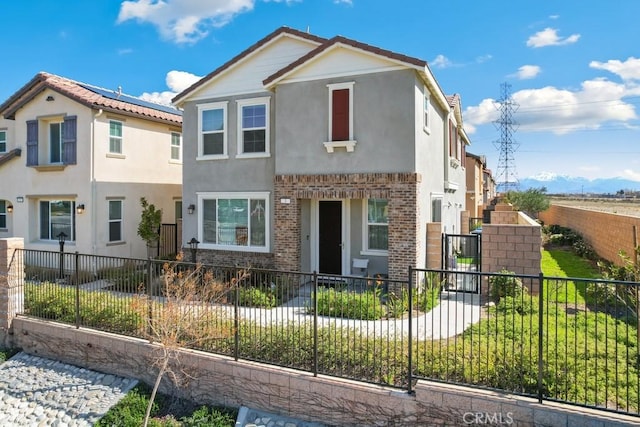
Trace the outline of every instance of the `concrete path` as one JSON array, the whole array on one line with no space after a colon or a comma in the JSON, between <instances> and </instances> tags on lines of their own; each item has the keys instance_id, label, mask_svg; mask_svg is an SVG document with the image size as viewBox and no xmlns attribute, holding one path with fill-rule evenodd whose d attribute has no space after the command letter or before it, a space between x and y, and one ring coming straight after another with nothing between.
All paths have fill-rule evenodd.
<instances>
[{"instance_id":1,"label":"concrete path","mask_svg":"<svg viewBox=\"0 0 640 427\"><path fill-rule=\"evenodd\" d=\"M131 389L137 384L136 380L109 375L21 352L0 365L0 426L91 426L99 419Z\"/></svg>"}]
</instances>

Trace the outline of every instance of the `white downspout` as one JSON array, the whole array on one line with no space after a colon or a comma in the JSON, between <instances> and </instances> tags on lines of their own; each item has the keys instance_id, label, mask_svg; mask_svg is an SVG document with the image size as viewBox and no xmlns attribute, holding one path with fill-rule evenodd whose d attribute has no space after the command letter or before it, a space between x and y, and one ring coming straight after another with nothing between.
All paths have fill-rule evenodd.
<instances>
[{"instance_id":1,"label":"white downspout","mask_svg":"<svg viewBox=\"0 0 640 427\"><path fill-rule=\"evenodd\" d=\"M97 203L97 194L95 172L95 149L96 131L95 129L96 119L103 114L103 109L99 109L94 115L91 127L90 156L91 157L90 168L91 194L91 208L92 250L92 254L96 255L97 245Z\"/></svg>"}]
</instances>

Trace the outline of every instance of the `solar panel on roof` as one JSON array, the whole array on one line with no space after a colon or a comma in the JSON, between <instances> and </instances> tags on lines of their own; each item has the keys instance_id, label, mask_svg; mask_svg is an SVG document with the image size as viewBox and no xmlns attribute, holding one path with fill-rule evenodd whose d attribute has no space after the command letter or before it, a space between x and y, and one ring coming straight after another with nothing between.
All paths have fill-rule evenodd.
<instances>
[{"instance_id":1,"label":"solar panel on roof","mask_svg":"<svg viewBox=\"0 0 640 427\"><path fill-rule=\"evenodd\" d=\"M123 94L119 94L114 91L96 87L87 85L81 85L82 87L93 92L110 99L117 100L125 102L142 107L150 108L153 109L171 114L182 115L182 111L176 109L170 106L163 105L150 102L138 98Z\"/></svg>"}]
</instances>

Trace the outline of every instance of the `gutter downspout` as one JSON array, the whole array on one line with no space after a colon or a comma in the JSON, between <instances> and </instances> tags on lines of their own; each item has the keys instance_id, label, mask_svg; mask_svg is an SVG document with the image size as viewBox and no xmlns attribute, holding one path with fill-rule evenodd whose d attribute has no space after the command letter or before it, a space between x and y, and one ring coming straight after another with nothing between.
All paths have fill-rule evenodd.
<instances>
[{"instance_id":1,"label":"gutter downspout","mask_svg":"<svg viewBox=\"0 0 640 427\"><path fill-rule=\"evenodd\" d=\"M91 196L91 208L92 248L92 254L96 255L97 245L97 193L95 173L95 149L96 131L95 129L96 119L103 114L103 109L99 109L93 116L91 127L90 155L91 159L90 166Z\"/></svg>"}]
</instances>

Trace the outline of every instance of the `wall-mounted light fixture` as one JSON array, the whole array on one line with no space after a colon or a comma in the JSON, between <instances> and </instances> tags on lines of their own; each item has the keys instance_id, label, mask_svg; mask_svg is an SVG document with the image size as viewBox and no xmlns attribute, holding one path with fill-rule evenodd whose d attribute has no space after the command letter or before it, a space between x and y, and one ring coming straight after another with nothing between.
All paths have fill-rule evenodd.
<instances>
[{"instance_id":1,"label":"wall-mounted light fixture","mask_svg":"<svg viewBox=\"0 0 640 427\"><path fill-rule=\"evenodd\" d=\"M76 206L76 212L77 214L81 214L84 213L85 209L85 205L84 204L80 204Z\"/></svg>"},{"instance_id":2,"label":"wall-mounted light fixture","mask_svg":"<svg viewBox=\"0 0 640 427\"><path fill-rule=\"evenodd\" d=\"M195 206L194 204L190 204L187 209L188 210L188 214L193 214L195 210Z\"/></svg>"},{"instance_id":3,"label":"wall-mounted light fixture","mask_svg":"<svg viewBox=\"0 0 640 427\"><path fill-rule=\"evenodd\" d=\"M46 100L47 102L51 102L55 100L55 99L52 95L48 95L50 96L47 96Z\"/></svg>"},{"instance_id":4,"label":"wall-mounted light fixture","mask_svg":"<svg viewBox=\"0 0 640 427\"><path fill-rule=\"evenodd\" d=\"M6 208L7 213L12 213L13 211L13 205L8 205Z\"/></svg>"}]
</instances>

